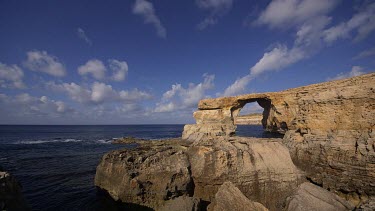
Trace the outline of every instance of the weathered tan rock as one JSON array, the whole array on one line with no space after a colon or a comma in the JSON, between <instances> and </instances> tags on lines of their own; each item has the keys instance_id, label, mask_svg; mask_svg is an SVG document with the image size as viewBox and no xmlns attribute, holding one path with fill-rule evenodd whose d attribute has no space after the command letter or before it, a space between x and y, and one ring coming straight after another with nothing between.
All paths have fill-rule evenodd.
<instances>
[{"instance_id":1,"label":"weathered tan rock","mask_svg":"<svg viewBox=\"0 0 375 211\"><path fill-rule=\"evenodd\" d=\"M375 73L372 73L352 78L300 87L279 92L275 92L256 94L250 94L233 97L228 97L212 99L204 99L199 102L198 109L194 114L196 121L195 125L185 126L182 138L197 141L197 139L214 138L216 134L225 137L234 136L236 127L234 123L241 109L246 103L257 102L260 106L264 108L262 124L267 131L280 132L284 132L289 129L299 131L302 133L310 133L316 131L357 130L369 129L373 127L374 115L374 91ZM214 125L215 133L208 133L211 124ZM218 132L220 125L223 130ZM351 123L355 120L356 124Z\"/></svg>"},{"instance_id":2,"label":"weathered tan rock","mask_svg":"<svg viewBox=\"0 0 375 211\"><path fill-rule=\"evenodd\" d=\"M253 201L256 201L261 203L271 210L280 210L283 206L285 200L300 183L303 175L294 165L291 159L287 148L280 143L280 139L268 139L246 138L239 137L230 142L223 140L210 140L197 143L188 149L189 158L191 165L191 171L195 186L194 196L202 199L206 201L212 201L219 188L224 182L229 181L236 185L246 197Z\"/></svg>"},{"instance_id":3,"label":"weathered tan rock","mask_svg":"<svg viewBox=\"0 0 375 211\"><path fill-rule=\"evenodd\" d=\"M230 182L226 182L222 185L221 185L218 191L215 195L215 198L208 208L209 211L243 211L247 210L256 211L268 211L268 209L261 204L257 202L254 202L250 200L234 185Z\"/></svg>"},{"instance_id":4,"label":"weathered tan rock","mask_svg":"<svg viewBox=\"0 0 375 211\"><path fill-rule=\"evenodd\" d=\"M354 203L358 204L375 194L375 84L375 72L361 76L301 87L278 92L242 95L240 96L201 100L198 107L200 115L195 115L198 124L184 126L183 139L193 140L198 143L206 139L216 139L220 136L227 140L234 135L235 127L234 122L241 108L247 103L256 101L265 109L262 122L265 130L272 131L286 132L283 143L289 148L293 161L297 166L306 172L308 178L326 188L343 194ZM216 118L221 121L211 121ZM215 117L215 113L222 114ZM201 114L208 111L207 115ZM207 116L210 121L206 121ZM210 130L211 126L215 130Z\"/></svg>"},{"instance_id":5,"label":"weathered tan rock","mask_svg":"<svg viewBox=\"0 0 375 211\"><path fill-rule=\"evenodd\" d=\"M202 210L201 207L201 203L200 199L192 197L181 196L167 201L165 204L165 205L157 209L157 211L175 211L173 210L180 211L197 211Z\"/></svg>"},{"instance_id":6,"label":"weathered tan rock","mask_svg":"<svg viewBox=\"0 0 375 211\"><path fill-rule=\"evenodd\" d=\"M20 185L12 175L7 172L3 171L2 170L0 166L0 210L30 210L21 192L21 187Z\"/></svg>"},{"instance_id":7,"label":"weathered tan rock","mask_svg":"<svg viewBox=\"0 0 375 211\"><path fill-rule=\"evenodd\" d=\"M301 184L293 195L287 199L287 204L286 211L305 211L307 210L312 211L346 211L353 210L354 206L347 201L332 193L320 187L310 183L306 182L306 183Z\"/></svg>"},{"instance_id":8,"label":"weathered tan rock","mask_svg":"<svg viewBox=\"0 0 375 211\"><path fill-rule=\"evenodd\" d=\"M104 155L100 163L97 168L95 179L95 185L108 192L111 197L117 201L137 204L155 209L163 205L166 200L181 196L192 196L194 190L193 182L190 173L190 164L185 153L187 147L183 145L169 143L163 144L155 140L154 145L148 144L135 149L128 149L112 151Z\"/></svg>"}]
</instances>

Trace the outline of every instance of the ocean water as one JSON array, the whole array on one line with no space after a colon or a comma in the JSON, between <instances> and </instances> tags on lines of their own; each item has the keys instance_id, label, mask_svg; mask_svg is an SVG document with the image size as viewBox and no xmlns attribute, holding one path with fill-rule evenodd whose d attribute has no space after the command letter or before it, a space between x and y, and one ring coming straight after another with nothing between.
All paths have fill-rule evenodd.
<instances>
[{"instance_id":1,"label":"ocean water","mask_svg":"<svg viewBox=\"0 0 375 211\"><path fill-rule=\"evenodd\" d=\"M118 209L111 200L98 194L94 185L94 180L96 168L102 156L109 151L130 146L110 144L114 138L129 136L148 139L157 139L181 137L183 125L125 125L103 126L12 126L0 125L0 165L15 176L22 185L25 198L33 210L101 210ZM238 126L237 134L241 136L268 137L271 135L263 132L262 126L242 126Z\"/></svg>"}]
</instances>

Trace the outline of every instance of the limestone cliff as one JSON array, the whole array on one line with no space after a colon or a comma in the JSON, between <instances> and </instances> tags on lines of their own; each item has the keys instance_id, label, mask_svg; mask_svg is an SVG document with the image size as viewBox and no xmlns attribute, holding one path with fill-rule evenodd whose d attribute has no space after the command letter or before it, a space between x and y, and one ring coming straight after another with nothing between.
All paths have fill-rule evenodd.
<instances>
[{"instance_id":1,"label":"limestone cliff","mask_svg":"<svg viewBox=\"0 0 375 211\"><path fill-rule=\"evenodd\" d=\"M271 93L240 95L242 96L201 100L197 110L194 115L198 124L192 125L186 125L183 134L184 139L197 141L218 136L229 137L234 135L235 129L234 121L239 111L246 103L256 101L264 108L262 124L267 131L277 131L285 133L284 142L289 149L293 160L296 165L306 172L310 179L328 189L335 190L341 194L345 194L347 198L356 203L366 199L368 195L375 194L375 109L375 72L357 77L296 88L280 92Z\"/></svg>"},{"instance_id":2,"label":"limestone cliff","mask_svg":"<svg viewBox=\"0 0 375 211\"><path fill-rule=\"evenodd\" d=\"M167 207L176 207L183 204L193 209L205 209L206 204L213 202L212 207L226 207L220 202L228 203L225 198L218 202L217 196L224 196L233 202L225 191L220 191L221 186L230 182L250 201L245 203L260 203L270 210L299 210L298 204L304 204L317 211L320 205L334 209L349 210L354 207L374 209L375 185L375 73L352 78L296 88L278 92L245 95L213 99L206 99L199 102L198 109L194 114L197 124L185 125L181 140L153 144L141 139L139 148L113 151L105 155L98 167L95 181L97 186L105 190L115 199L123 202L143 205L157 210ZM241 108L248 102L258 102L264 109L262 123L265 130L285 134L283 139L264 139L235 137L235 122ZM299 186L305 179L312 184ZM133 143L133 140L123 140L118 143ZM327 206L327 199L336 205ZM325 189L315 188L317 184ZM322 194L328 197L314 197ZM316 202L308 202L312 197ZM248 201L241 196L243 202Z\"/></svg>"}]
</instances>

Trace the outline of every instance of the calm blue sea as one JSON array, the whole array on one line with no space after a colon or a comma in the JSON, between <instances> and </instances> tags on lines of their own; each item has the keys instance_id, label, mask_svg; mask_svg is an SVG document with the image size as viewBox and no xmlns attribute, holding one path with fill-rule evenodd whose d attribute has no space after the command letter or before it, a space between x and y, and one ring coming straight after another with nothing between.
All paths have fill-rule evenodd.
<instances>
[{"instance_id":1,"label":"calm blue sea","mask_svg":"<svg viewBox=\"0 0 375 211\"><path fill-rule=\"evenodd\" d=\"M111 202L98 195L94 186L94 179L96 167L104 153L112 150L127 147L123 145L114 145L110 143L112 139L127 136L149 139L157 139L181 137L183 125L129 125L97 126L12 126L0 125L0 166L12 173L23 186L24 195L33 210L106 210L110 207L114 208ZM237 134L242 136L265 137L269 136L263 130L261 126L238 126Z\"/></svg>"}]
</instances>

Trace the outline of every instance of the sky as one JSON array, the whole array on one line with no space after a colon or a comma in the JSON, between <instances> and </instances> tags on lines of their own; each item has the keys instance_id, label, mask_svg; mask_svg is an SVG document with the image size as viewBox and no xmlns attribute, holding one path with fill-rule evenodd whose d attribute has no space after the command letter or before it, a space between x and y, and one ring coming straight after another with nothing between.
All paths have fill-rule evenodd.
<instances>
[{"instance_id":1,"label":"sky","mask_svg":"<svg viewBox=\"0 0 375 211\"><path fill-rule=\"evenodd\" d=\"M368 0L275 0L267 1L245 0L198 0L186 1L164 0L63 0L0 0L0 124L183 124L195 122L192 116L200 99L261 92L279 91L290 88L360 75L375 71L375 2ZM245 109L250 112L260 111L256 105Z\"/></svg>"}]
</instances>

